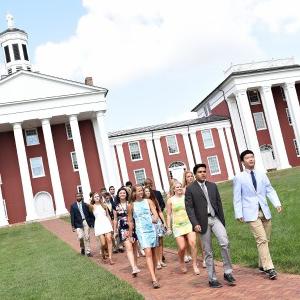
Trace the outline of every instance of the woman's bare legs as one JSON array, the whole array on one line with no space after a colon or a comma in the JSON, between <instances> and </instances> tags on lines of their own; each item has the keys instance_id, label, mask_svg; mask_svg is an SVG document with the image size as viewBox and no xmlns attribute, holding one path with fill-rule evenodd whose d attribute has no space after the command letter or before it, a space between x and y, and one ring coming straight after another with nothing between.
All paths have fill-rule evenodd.
<instances>
[{"instance_id":1,"label":"woman's bare legs","mask_svg":"<svg viewBox=\"0 0 300 300\"><path fill-rule=\"evenodd\" d=\"M197 276L200 273L197 264L197 255L196 238L196 234L195 232L191 232L187 234L187 239L191 249L192 259L193 266L194 272Z\"/></svg>"},{"instance_id":2,"label":"woman's bare legs","mask_svg":"<svg viewBox=\"0 0 300 300\"><path fill-rule=\"evenodd\" d=\"M184 256L186 248L186 245L185 236L178 236L180 237L176 237L176 241L178 248L178 254L179 258L180 266L182 272L185 273L187 272L187 269L184 262Z\"/></svg>"}]
</instances>

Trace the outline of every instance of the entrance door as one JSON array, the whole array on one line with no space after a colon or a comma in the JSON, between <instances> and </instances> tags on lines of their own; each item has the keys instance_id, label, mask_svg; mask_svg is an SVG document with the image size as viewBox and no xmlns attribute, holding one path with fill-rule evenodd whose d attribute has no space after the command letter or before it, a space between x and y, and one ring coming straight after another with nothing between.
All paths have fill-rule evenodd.
<instances>
[{"instance_id":1,"label":"entrance door","mask_svg":"<svg viewBox=\"0 0 300 300\"><path fill-rule=\"evenodd\" d=\"M173 162L169 167L169 171L172 178L178 180L180 182L182 182L183 174L186 169L186 167L184 163L180 162Z\"/></svg>"},{"instance_id":2,"label":"entrance door","mask_svg":"<svg viewBox=\"0 0 300 300\"><path fill-rule=\"evenodd\" d=\"M47 192L38 192L34 198L35 207L37 215L39 219L43 219L51 217L54 217L55 215L53 203L51 195Z\"/></svg>"},{"instance_id":3,"label":"entrance door","mask_svg":"<svg viewBox=\"0 0 300 300\"><path fill-rule=\"evenodd\" d=\"M277 167L276 161L274 155L273 150L271 145L264 145L260 147L260 149L264 166L266 170L276 169Z\"/></svg>"}]
</instances>

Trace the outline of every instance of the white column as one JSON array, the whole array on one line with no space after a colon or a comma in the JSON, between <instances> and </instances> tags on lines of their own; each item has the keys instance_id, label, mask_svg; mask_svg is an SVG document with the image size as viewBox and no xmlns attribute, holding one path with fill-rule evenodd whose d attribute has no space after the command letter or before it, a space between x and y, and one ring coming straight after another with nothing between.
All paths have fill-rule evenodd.
<instances>
[{"instance_id":1,"label":"white column","mask_svg":"<svg viewBox=\"0 0 300 300\"><path fill-rule=\"evenodd\" d=\"M97 120L96 118L94 119L92 119L92 121L95 137L97 148L98 155L102 173L104 184L107 188L110 186L109 177L107 168L106 163L106 159L103 152L102 142L100 133Z\"/></svg>"},{"instance_id":2,"label":"white column","mask_svg":"<svg viewBox=\"0 0 300 300\"><path fill-rule=\"evenodd\" d=\"M287 154L284 142L280 125L276 109L272 92L271 87L266 85L260 88L260 92L265 115L268 127L275 156L277 165L277 169L283 169L291 167L289 163Z\"/></svg>"},{"instance_id":3,"label":"white column","mask_svg":"<svg viewBox=\"0 0 300 300\"><path fill-rule=\"evenodd\" d=\"M283 86L289 111L291 118L294 132L298 147L300 147L300 107L294 81L289 83L285 83Z\"/></svg>"},{"instance_id":4,"label":"white column","mask_svg":"<svg viewBox=\"0 0 300 300\"><path fill-rule=\"evenodd\" d=\"M237 143L237 146L240 153L247 149L246 142L245 144L245 139L241 122L237 106L236 100L232 98L227 98L226 100L228 104L229 114L230 112L231 121L234 131Z\"/></svg>"},{"instance_id":5,"label":"white column","mask_svg":"<svg viewBox=\"0 0 300 300\"><path fill-rule=\"evenodd\" d=\"M193 151L195 156L195 164L198 164L202 162L199 146L197 138L196 131L192 131L191 133L190 131L190 135L192 144Z\"/></svg>"},{"instance_id":6,"label":"white column","mask_svg":"<svg viewBox=\"0 0 300 300\"><path fill-rule=\"evenodd\" d=\"M158 163L159 168L162 179L163 185L163 190L166 192L168 192L170 187L169 184L169 179L165 163L163 153L161 144L160 139L160 137L154 137L154 142L157 155Z\"/></svg>"},{"instance_id":7,"label":"white column","mask_svg":"<svg viewBox=\"0 0 300 300\"><path fill-rule=\"evenodd\" d=\"M226 135L228 143L231 156L233 164L233 166L235 174L241 173L240 172L240 167L236 150L232 134L231 129L230 127L226 127L225 130Z\"/></svg>"},{"instance_id":8,"label":"white column","mask_svg":"<svg viewBox=\"0 0 300 300\"><path fill-rule=\"evenodd\" d=\"M79 175L83 193L84 201L89 204L89 194L91 191L91 189L85 159L83 150L81 137L78 123L77 116L76 115L72 115L69 117L69 121L72 133L74 147L75 149L78 166L79 171Z\"/></svg>"},{"instance_id":9,"label":"white column","mask_svg":"<svg viewBox=\"0 0 300 300\"><path fill-rule=\"evenodd\" d=\"M68 212L65 206L65 204L60 177L58 167L55 151L50 123L48 119L43 119L42 122L42 128L45 142L45 146L47 154L48 161L50 174L52 185L55 203L56 209L56 215L60 215L67 214Z\"/></svg>"},{"instance_id":10,"label":"white column","mask_svg":"<svg viewBox=\"0 0 300 300\"><path fill-rule=\"evenodd\" d=\"M186 152L189 165L189 170L193 170L193 168L195 164L193 155L190 141L189 137L189 133L187 132L185 132L182 134L184 143L185 149Z\"/></svg>"},{"instance_id":11,"label":"white column","mask_svg":"<svg viewBox=\"0 0 300 300\"><path fill-rule=\"evenodd\" d=\"M119 170L116 155L115 149L114 145L111 145L110 143L110 150L112 158L113 168L115 174L115 178L114 187L117 189L122 186Z\"/></svg>"},{"instance_id":12,"label":"white column","mask_svg":"<svg viewBox=\"0 0 300 300\"><path fill-rule=\"evenodd\" d=\"M248 99L246 90L239 90L235 92L237 104L240 113L240 117L245 136L248 149L253 151L255 158L256 164L256 168L260 170L265 171L261 154L258 141L255 127Z\"/></svg>"},{"instance_id":13,"label":"white column","mask_svg":"<svg viewBox=\"0 0 300 300\"><path fill-rule=\"evenodd\" d=\"M154 181L156 189L161 191L163 190L162 187L159 172L156 159L154 147L153 145L152 138L148 139L146 139L146 141L149 157L150 162L153 176Z\"/></svg>"},{"instance_id":14,"label":"white column","mask_svg":"<svg viewBox=\"0 0 300 300\"><path fill-rule=\"evenodd\" d=\"M126 162L123 150L122 142L116 144L117 153L119 161L123 182L124 186L125 184L129 179L127 168Z\"/></svg>"},{"instance_id":15,"label":"white column","mask_svg":"<svg viewBox=\"0 0 300 300\"><path fill-rule=\"evenodd\" d=\"M1 227L9 225L8 221L8 217L7 219L5 211L4 200L2 195L2 191L1 187L2 183L1 173L0 175L0 227Z\"/></svg>"},{"instance_id":16,"label":"white column","mask_svg":"<svg viewBox=\"0 0 300 300\"><path fill-rule=\"evenodd\" d=\"M34 205L33 194L28 164L24 141L22 129L20 122L13 125L13 127L15 140L18 159L20 173L25 203L26 211L26 221L31 221L37 219L36 211Z\"/></svg>"},{"instance_id":17,"label":"white column","mask_svg":"<svg viewBox=\"0 0 300 300\"><path fill-rule=\"evenodd\" d=\"M106 170L105 174L106 173L108 177L106 181L109 183L107 186L113 185L117 185L118 179L117 181L117 176L118 170L114 168L113 159L111 151L110 144L107 132L106 133L104 118L104 111L100 111L96 113L96 118L98 126L100 142L101 147L100 148L100 157L101 155L104 159L103 160L104 166L102 166L102 161L101 164L102 169L105 165Z\"/></svg>"},{"instance_id":18,"label":"white column","mask_svg":"<svg viewBox=\"0 0 300 300\"><path fill-rule=\"evenodd\" d=\"M227 171L228 177L228 179L232 179L234 176L233 170L230 158L228 147L226 141L224 132L223 128L219 128L217 129L218 131L219 137L221 144L221 146L224 158Z\"/></svg>"}]
</instances>

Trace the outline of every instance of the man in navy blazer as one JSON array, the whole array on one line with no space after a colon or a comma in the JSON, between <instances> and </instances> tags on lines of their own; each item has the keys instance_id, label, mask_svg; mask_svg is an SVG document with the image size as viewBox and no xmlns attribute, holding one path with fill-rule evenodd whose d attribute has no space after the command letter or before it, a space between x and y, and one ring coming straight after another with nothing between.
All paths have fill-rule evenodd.
<instances>
[{"instance_id":1,"label":"man in navy blazer","mask_svg":"<svg viewBox=\"0 0 300 300\"><path fill-rule=\"evenodd\" d=\"M76 193L76 202L71 205L70 211L71 223L73 232L76 231L78 239L80 243L81 253L83 255L91 256L90 239L90 227L94 227L94 223L95 219L93 213L89 209L88 204L84 203L82 193Z\"/></svg>"},{"instance_id":2,"label":"man in navy blazer","mask_svg":"<svg viewBox=\"0 0 300 300\"><path fill-rule=\"evenodd\" d=\"M259 270L266 273L270 279L275 279L277 275L270 254L268 245L271 233L271 214L266 197L267 197L280 214L282 210L281 204L276 192L272 186L266 174L255 169L255 158L253 152L250 150L246 150L240 154L240 158L245 168L243 172L235 176L233 183L233 189L234 197L233 201L235 214L235 218L240 221L248 223L251 231L256 241L259 257Z\"/></svg>"}]
</instances>

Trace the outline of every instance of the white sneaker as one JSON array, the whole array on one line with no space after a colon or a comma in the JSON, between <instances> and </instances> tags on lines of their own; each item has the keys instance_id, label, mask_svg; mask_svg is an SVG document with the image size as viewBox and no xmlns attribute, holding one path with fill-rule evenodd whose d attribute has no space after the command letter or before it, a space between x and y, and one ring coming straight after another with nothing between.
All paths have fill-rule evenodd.
<instances>
[{"instance_id":1,"label":"white sneaker","mask_svg":"<svg viewBox=\"0 0 300 300\"><path fill-rule=\"evenodd\" d=\"M184 256L184 262L187 263L189 262L189 260L188 256Z\"/></svg>"},{"instance_id":2,"label":"white sneaker","mask_svg":"<svg viewBox=\"0 0 300 300\"><path fill-rule=\"evenodd\" d=\"M189 261L192 261L192 257L191 256L187 256Z\"/></svg>"}]
</instances>

